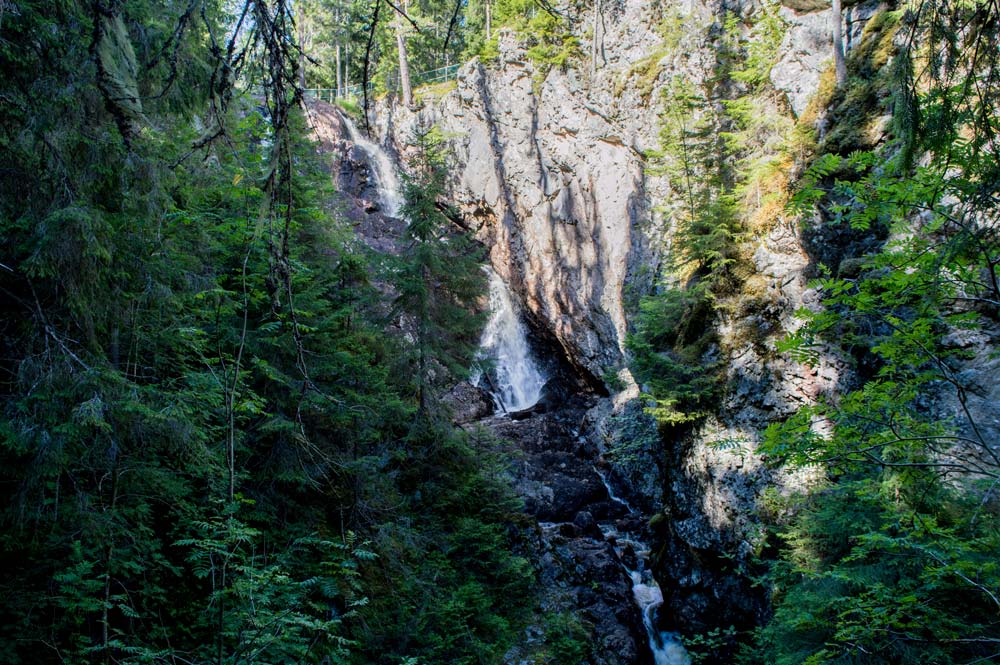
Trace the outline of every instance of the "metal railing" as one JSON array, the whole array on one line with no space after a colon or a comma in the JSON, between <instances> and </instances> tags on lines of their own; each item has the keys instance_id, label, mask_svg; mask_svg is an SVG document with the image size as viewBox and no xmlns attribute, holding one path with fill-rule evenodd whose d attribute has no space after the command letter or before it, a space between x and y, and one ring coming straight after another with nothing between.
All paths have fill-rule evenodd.
<instances>
[{"instance_id":1,"label":"metal railing","mask_svg":"<svg viewBox=\"0 0 1000 665\"><path fill-rule=\"evenodd\" d=\"M333 103L336 99L359 99L362 95L362 84L354 84L343 88L339 90L335 88L313 88L304 90L305 97ZM446 82L455 79L460 65L455 64L418 73L410 79L414 86L428 85ZM392 77L387 83L388 88L398 88L398 77ZM374 89L374 84L369 82L368 89L370 95Z\"/></svg>"},{"instance_id":2,"label":"metal railing","mask_svg":"<svg viewBox=\"0 0 1000 665\"><path fill-rule=\"evenodd\" d=\"M344 87L339 90L335 88L313 88L303 90L304 94L307 98L320 100L332 103L339 99L356 99L362 97L362 88L361 84L355 84L353 85ZM369 83L368 89L370 95L374 89L373 84Z\"/></svg>"},{"instance_id":3,"label":"metal railing","mask_svg":"<svg viewBox=\"0 0 1000 665\"><path fill-rule=\"evenodd\" d=\"M413 77L413 85L427 85L449 81L455 79L460 65L455 64L423 72Z\"/></svg>"}]
</instances>

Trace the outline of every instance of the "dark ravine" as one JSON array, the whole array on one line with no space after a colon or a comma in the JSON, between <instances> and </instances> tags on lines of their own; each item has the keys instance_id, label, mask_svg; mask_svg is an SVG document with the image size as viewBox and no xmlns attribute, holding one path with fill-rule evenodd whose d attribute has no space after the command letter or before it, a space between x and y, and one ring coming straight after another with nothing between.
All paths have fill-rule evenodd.
<instances>
[{"instance_id":1,"label":"dark ravine","mask_svg":"<svg viewBox=\"0 0 1000 665\"><path fill-rule=\"evenodd\" d=\"M671 633L664 631L660 608L664 598L650 567L648 515L637 510L613 488L612 470L597 446L588 413L606 398L575 393L559 405L515 419L502 414L465 424L472 429L482 427L514 447L519 457L512 470L516 488L535 523L526 539L531 551L527 553L536 566L543 604L538 610L543 616L571 611L589 628L591 653L588 662L596 664L654 663L658 665L680 665L690 661ZM530 651L530 641L516 651ZM520 662L515 652L509 662Z\"/></svg>"},{"instance_id":2,"label":"dark ravine","mask_svg":"<svg viewBox=\"0 0 1000 665\"><path fill-rule=\"evenodd\" d=\"M432 0L409 6L308 0L203 0L154 6L138 0L51 3L0 0L4 171L0 184L0 488L0 665L135 662L421 665L706 665L1000 662L1000 82L1000 1L798 0L552 0L528 6Z\"/></svg>"},{"instance_id":3,"label":"dark ravine","mask_svg":"<svg viewBox=\"0 0 1000 665\"><path fill-rule=\"evenodd\" d=\"M590 626L593 663L611 665L652 661L647 651L641 616L632 600L631 583L617 553L601 532L598 522L612 522L626 518L626 511L610 497L592 465L597 453L581 433L584 415L593 398L576 395L560 408L522 420L498 416L477 423L513 445L521 455L513 470L516 489L524 500L526 513L537 521L528 540L533 551L529 553L536 566L543 604L538 611L544 616L570 611ZM520 648L526 652L531 647L530 643Z\"/></svg>"},{"instance_id":4,"label":"dark ravine","mask_svg":"<svg viewBox=\"0 0 1000 665\"><path fill-rule=\"evenodd\" d=\"M559 346L544 341L528 342L529 321L490 322L484 335L484 352L501 356L493 359L495 369L476 384L460 383L444 397L451 405L456 422L473 431L487 431L514 450L516 460L510 472L526 514L533 522L524 534L525 555L535 563L541 604L535 611L539 621L529 628L523 644L516 646L507 657L513 663L527 662L533 648L546 640L544 618L567 612L588 629L589 662L595 665L631 664L680 665L689 661L673 636L662 629L660 586L653 580L648 511L636 508L615 489L616 473L604 457L596 413L607 411L609 398L590 388L596 383L558 353ZM311 109L315 132L323 148L342 155L339 167L333 171L340 190L345 193L360 239L379 251L391 251L406 223L394 217L396 193L384 191L398 181L383 172L389 157L377 153L378 146L359 137L347 118L334 108L317 102ZM521 319L522 308L507 302L512 297L504 285L505 294L492 294L493 307L506 307L505 317ZM541 369L528 371L522 367L497 367L504 364L534 363L533 357L545 354L538 363ZM497 348L497 336L518 336ZM512 381L534 383L510 391ZM642 499L633 503L647 507L653 504Z\"/></svg>"},{"instance_id":5,"label":"dark ravine","mask_svg":"<svg viewBox=\"0 0 1000 665\"><path fill-rule=\"evenodd\" d=\"M769 470L755 451L761 431L799 406L835 389L847 370L837 358L825 358L821 367L807 370L773 351L775 342L794 327L794 312L819 300L810 284L813 266L799 234L777 223L754 245L748 266L761 306L720 318L712 361L724 366L727 389L710 416L680 432L661 431L642 410L641 389L625 367L628 322L671 254L670 202L679 196L678 184L656 170L650 158L660 147L660 98L669 82L678 78L710 89L718 73L717 32L690 29L669 50L657 30L664 16L638 0L622 0L608 22L606 66L587 74L575 68L536 68L516 34L502 33L494 62L470 62L461 69L454 90L412 109L385 99L375 113L383 140L403 156L414 151L408 135L435 126L450 138L453 160L449 195L469 220L469 227L490 250L491 260L521 301L532 329L567 358L573 378L586 377L586 385L602 384L613 398L594 401L583 433L596 451L609 459L614 488L650 520L651 564L665 588L659 627L691 636L731 627L742 631L766 621L768 609L762 591L752 585L750 564L763 533L756 514L757 501L767 486L786 494L808 483L808 474ZM818 6L800 11L783 2L778 10L787 27L771 76L777 113L793 123L816 91L825 62L831 9ZM685 27L720 25L727 12L751 16L760 3L699 0L684 5ZM852 9L848 42L855 43L878 2L863 2ZM743 450L715 448L720 439L746 442ZM638 80L650 73L645 91Z\"/></svg>"}]
</instances>

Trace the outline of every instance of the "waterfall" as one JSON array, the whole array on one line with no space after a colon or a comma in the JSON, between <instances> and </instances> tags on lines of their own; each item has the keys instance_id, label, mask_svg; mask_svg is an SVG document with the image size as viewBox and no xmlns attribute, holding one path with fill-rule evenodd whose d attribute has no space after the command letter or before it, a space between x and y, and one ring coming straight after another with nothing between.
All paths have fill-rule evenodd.
<instances>
[{"instance_id":1,"label":"waterfall","mask_svg":"<svg viewBox=\"0 0 1000 665\"><path fill-rule=\"evenodd\" d=\"M640 541L621 535L612 525L600 525L605 538L614 542L620 558L626 546L631 545L635 553L636 563L635 569L624 566L632 582L632 589L635 602L640 611L649 642L655 665L690 665L691 661L689 656L675 633L656 630L656 613L664 600L661 589L646 565L650 554L648 547ZM625 500L616 495L606 475L595 466L594 470L601 479L608 493L609 498L626 508L630 514L636 512Z\"/></svg>"},{"instance_id":2,"label":"waterfall","mask_svg":"<svg viewBox=\"0 0 1000 665\"><path fill-rule=\"evenodd\" d=\"M487 372L480 372L474 383L483 383L505 411L517 411L533 406L540 397L545 378L533 360L527 342L526 333L508 287L494 271L487 269L490 276L490 317L481 339L478 357L487 367ZM364 152L373 174L382 212L389 217L400 218L404 199L401 182L394 163L384 148L365 137L347 115L338 111L352 143Z\"/></svg>"},{"instance_id":3,"label":"waterfall","mask_svg":"<svg viewBox=\"0 0 1000 665\"><path fill-rule=\"evenodd\" d=\"M655 665L690 665L690 658L680 642L676 634L657 630L655 624L656 611L663 603L662 591L649 571L641 570L629 571L633 586L633 597L641 612L644 626L646 630ZM644 563L644 559L640 559L640 564Z\"/></svg>"},{"instance_id":4,"label":"waterfall","mask_svg":"<svg viewBox=\"0 0 1000 665\"><path fill-rule=\"evenodd\" d=\"M489 278L489 301L490 315L480 341L478 356L482 367L472 381L488 389L505 412L512 412L526 409L538 403L546 378L534 361L527 340L526 330L512 294L503 279L492 268L486 267ZM631 579L634 600L640 611L655 665L690 665L690 659L675 633L657 630L655 623L656 613L664 599L660 588L647 567L649 551L646 545L627 534L619 534L612 525L600 525L605 537L614 543L620 558L625 546L631 546L636 554L636 570L625 567ZM345 114L339 113L352 142L365 153L374 177L382 211L387 216L399 218L404 199L400 178L388 153L379 145L364 137L352 121ZM609 498L623 506L631 514L636 512L625 499L616 495L606 476L595 465L594 470L606 487Z\"/></svg>"},{"instance_id":5,"label":"waterfall","mask_svg":"<svg viewBox=\"0 0 1000 665\"><path fill-rule=\"evenodd\" d=\"M395 166L384 148L363 136L356 126L346 114L338 112L347 129L351 141L366 154L376 182L376 186L379 196L382 212L389 217L399 218L404 201L403 189Z\"/></svg>"},{"instance_id":6,"label":"waterfall","mask_svg":"<svg viewBox=\"0 0 1000 665\"><path fill-rule=\"evenodd\" d=\"M489 275L489 295L490 315L480 342L479 358L487 365L486 373L481 373L477 381L492 392L505 411L518 411L534 405L540 397L546 379L533 360L527 341L525 327L521 321L510 290L498 274L487 267Z\"/></svg>"}]
</instances>

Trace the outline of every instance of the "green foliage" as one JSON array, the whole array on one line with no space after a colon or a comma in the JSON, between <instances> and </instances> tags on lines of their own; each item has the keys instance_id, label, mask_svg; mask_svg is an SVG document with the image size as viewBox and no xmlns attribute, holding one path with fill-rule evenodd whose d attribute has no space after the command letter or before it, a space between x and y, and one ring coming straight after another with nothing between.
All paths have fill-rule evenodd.
<instances>
[{"instance_id":1,"label":"green foliage","mask_svg":"<svg viewBox=\"0 0 1000 665\"><path fill-rule=\"evenodd\" d=\"M704 633L700 633L683 637L683 644L692 663L700 663L704 662L728 647L733 643L737 633L734 627L731 626L725 629L718 627L711 629Z\"/></svg>"},{"instance_id":2,"label":"green foliage","mask_svg":"<svg viewBox=\"0 0 1000 665\"><path fill-rule=\"evenodd\" d=\"M411 319L415 340L415 373L421 413L426 414L435 390L466 374L471 365L484 319L482 314L473 314L486 289L486 279L482 267L482 250L462 231L453 229L448 210L442 207L441 201L444 190L443 138L437 129L416 137L421 155L422 169L417 178L408 180L405 187L405 202L400 213L408 222L406 234L407 245L400 256L394 279L398 295L395 302L397 309Z\"/></svg>"},{"instance_id":3,"label":"green foliage","mask_svg":"<svg viewBox=\"0 0 1000 665\"><path fill-rule=\"evenodd\" d=\"M608 433L610 438L606 443L607 447L605 456L621 466L641 465L645 467L649 455L657 455L660 442L655 421L645 411L627 407L618 414L609 419Z\"/></svg>"},{"instance_id":4,"label":"green foliage","mask_svg":"<svg viewBox=\"0 0 1000 665\"><path fill-rule=\"evenodd\" d=\"M752 89L762 86L769 81L770 70L780 57L779 49L787 31L787 23L780 15L781 2L766 2L757 7L757 13L750 18L750 30L745 39L745 55L731 73L733 80L747 85ZM734 13L729 19L725 27L730 39L740 42L745 38L740 34L740 20Z\"/></svg>"},{"instance_id":5,"label":"green foliage","mask_svg":"<svg viewBox=\"0 0 1000 665\"><path fill-rule=\"evenodd\" d=\"M384 529L404 525L408 564L443 561L409 587L410 608L432 599L419 626L400 619L398 653L410 656L413 635L464 635L469 616L478 622L475 641L440 653L502 653L520 629L519 614L495 593L530 598L531 569L511 552L512 538L503 525L513 507L499 455L490 473L479 472L481 454L454 442L448 427L410 428L419 407L410 380L416 348L385 330L389 299L369 282L384 257L370 257L336 215L327 169L320 163L292 95L271 93L263 107L220 89L209 44L232 24L221 3L200 3L197 20L182 19L189 4L129 0L106 10L119 13L138 65L135 72L144 120L123 117L91 52L97 4L21 2L3 17L0 141L6 172L0 183L0 274L0 506L0 663L346 662L377 650L358 623L388 624L396 584L408 584L409 567L393 567L394 543L378 539ZM456 337L424 340L440 363L463 364L476 319L459 313L451 295L480 293L478 265L475 278L443 275L448 291L428 295L427 331L455 323ZM467 257L461 239L445 236L435 194L414 196L410 263L443 273L442 257ZM288 55L250 50L253 68L267 63L274 80L294 80Z\"/></svg>"},{"instance_id":6,"label":"green foliage","mask_svg":"<svg viewBox=\"0 0 1000 665\"><path fill-rule=\"evenodd\" d=\"M728 299L738 297L747 273L740 247L745 240L749 221L740 206L753 194L759 207L762 199L781 198L783 191L760 184L764 180L772 180L788 160L767 143L771 134L779 134L785 129L765 112L760 98L785 30L776 5L762 5L750 24L749 35L743 37L743 18L731 13L723 26L715 80L700 89L678 76L664 86L660 144L653 171L668 177L676 193L664 207L671 239L668 273L658 293L641 299L633 333L628 339L632 371L651 397L651 412L663 423L674 426L697 421L711 412L724 386L715 324ZM734 81L748 86L742 94L729 95L720 81ZM667 22L665 34L672 38L676 19Z\"/></svg>"},{"instance_id":7,"label":"green foliage","mask_svg":"<svg viewBox=\"0 0 1000 665\"><path fill-rule=\"evenodd\" d=\"M844 85L836 87L832 70L825 74L819 93L801 119L808 125L815 124L820 108L831 131L825 132L818 147L820 154L829 153L847 155L857 150L871 149L881 138L878 133L878 118L890 110L887 105L892 99L894 92L909 87L906 81L899 81L899 67L891 64L896 53L901 14L897 11L882 10L874 15L867 23L858 45L849 51L847 61L850 76Z\"/></svg>"},{"instance_id":8,"label":"green foliage","mask_svg":"<svg viewBox=\"0 0 1000 665\"><path fill-rule=\"evenodd\" d=\"M999 544L996 532L984 522L955 517L964 514L955 494L946 490L934 501L935 511L916 510L898 492L908 484L905 480L882 477L845 482L809 498L784 536L789 552L774 572L776 616L760 635L767 654L777 663L900 662L967 662L990 652L996 636L995 621L988 619L1000 609L992 596L1000 583L994 555Z\"/></svg>"},{"instance_id":9,"label":"green foliage","mask_svg":"<svg viewBox=\"0 0 1000 665\"><path fill-rule=\"evenodd\" d=\"M786 421L768 428L761 450L776 462L819 466L831 482L797 502L798 508L781 527L782 556L772 575L776 617L760 632L760 646L773 663L950 663L989 662L997 656L1000 574L994 560L998 549L996 483L1000 473L994 443L968 402L969 390L962 370L985 357L982 350L949 343L947 337L973 334L997 321L996 260L1000 247L994 199L997 193L995 131L998 94L995 86L976 94L929 71L925 81L912 81L913 63L893 68L908 91L894 96L902 119L895 124L900 133L882 151L823 155L806 171L801 191L792 200L800 211L820 206L843 228L862 234L888 228L890 240L846 270L817 282L824 296L822 309L801 311L804 325L780 347L801 362L815 362L832 346L857 359L858 385L802 409ZM964 53L966 69L951 76L993 78L998 70L997 54L980 46L996 39L995 23L950 44L952 58ZM899 17L888 14L865 30L880 37L869 44L869 53L851 66L884 63L896 47L889 38ZM955 7L955 15L932 14L913 19L912 33L928 40L955 21L978 20L974 9ZM917 167L911 162L918 150L925 154ZM905 51L896 58L914 59L915 51Z\"/></svg>"},{"instance_id":10,"label":"green foliage","mask_svg":"<svg viewBox=\"0 0 1000 665\"><path fill-rule=\"evenodd\" d=\"M568 17L556 11L552 6L538 3L533 0L500 0L493 4L495 26L509 26L525 43L528 57L536 66L538 73L536 81L543 79L552 68L564 68L581 55L579 41L572 31ZM494 35L493 39L485 43L480 54L485 60L495 56L498 36Z\"/></svg>"},{"instance_id":11,"label":"green foliage","mask_svg":"<svg viewBox=\"0 0 1000 665\"><path fill-rule=\"evenodd\" d=\"M590 634L578 616L569 612L563 612L549 617L546 623L545 645L543 654L544 662L556 664L575 665L585 661L591 654Z\"/></svg>"},{"instance_id":12,"label":"green foliage","mask_svg":"<svg viewBox=\"0 0 1000 665\"><path fill-rule=\"evenodd\" d=\"M513 525L521 506L504 480L507 463L494 440L479 434L465 435L431 427L423 430L421 438L411 440L411 449L391 470L399 475L388 504L406 507L407 519L400 519L399 513L386 513L373 535L373 546L383 554L361 570L375 585L370 605L360 611L364 621L358 625L358 636L367 647L364 662L395 663L406 654L430 663L500 663L531 614L534 574L527 560L510 552L518 534ZM510 603L513 597L523 602Z\"/></svg>"},{"instance_id":13,"label":"green foliage","mask_svg":"<svg viewBox=\"0 0 1000 665\"><path fill-rule=\"evenodd\" d=\"M714 398L721 387L716 372L718 366L706 357L717 337L708 322L712 312L702 289L669 289L660 294L644 298L641 304L635 332L628 338L628 348L632 356L631 368L637 379L653 399L649 411L660 421L672 425L687 423L703 417L710 412Z\"/></svg>"},{"instance_id":14,"label":"green foliage","mask_svg":"<svg viewBox=\"0 0 1000 665\"><path fill-rule=\"evenodd\" d=\"M262 533L242 522L231 507L222 515L205 522L195 521L190 525L195 537L180 539L174 544L190 551L187 560L195 578L209 583L209 604L202 619L207 629L217 631L216 654L222 654L222 663L262 662L343 662L354 643L340 636L342 620L351 618L366 599L353 597L358 590L357 560L372 559L373 554L357 547L354 534L347 534L343 541L330 541L315 535L297 538L286 548L273 553L261 541ZM297 579L292 573L293 569L304 575Z\"/></svg>"}]
</instances>

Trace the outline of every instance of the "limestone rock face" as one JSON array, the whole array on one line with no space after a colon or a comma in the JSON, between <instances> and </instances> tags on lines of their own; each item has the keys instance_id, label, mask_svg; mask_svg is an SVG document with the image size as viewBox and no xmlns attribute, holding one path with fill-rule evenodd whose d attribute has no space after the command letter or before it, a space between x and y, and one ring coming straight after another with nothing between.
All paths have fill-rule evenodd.
<instances>
[{"instance_id":1,"label":"limestone rock face","mask_svg":"<svg viewBox=\"0 0 1000 665\"><path fill-rule=\"evenodd\" d=\"M717 68L717 28L732 11L752 16L760 4L754 0L685 0L658 7L646 0L617 0L606 5L604 38L594 70L585 63L566 69L539 70L512 34L501 33L496 62L470 62L460 70L454 89L411 110L386 98L372 115L379 140L400 156L402 164L419 164L416 136L435 126L451 151L448 199L463 213L464 222L489 249L490 263L519 300L540 348L556 348L590 387L625 387L613 399L595 400L581 428L589 452L557 444L571 439L543 427L553 415L493 427L528 454L515 479L528 513L543 524L539 546L549 557L547 585L574 590L568 606L587 607L611 645L621 634L638 643L634 617L612 622L609 612L628 585L606 560L611 554L592 532L593 523L619 518L601 480L607 476L633 507L656 523L656 569L666 597L660 627L696 632L720 625L750 626L764 612L763 599L730 564L745 562L754 549L754 506L764 487L794 489L809 479L767 471L754 452L757 433L795 408L839 386L846 366L832 355L814 370L789 362L774 351L774 342L794 327L793 311L819 301L808 285L814 260L793 228L775 224L752 250L758 305L720 322L718 356L726 363L730 388L715 417L677 440L666 439L643 410L638 388L624 367L627 319L639 296L649 292L671 250L671 206L683 186L658 172L649 154L658 148L662 91L676 79L698 84L712 81ZM788 26L771 79L796 115L805 110L831 57L831 12L818 0L787 0L780 11ZM578 566L617 575L612 598L590 599L583 584L567 572ZM866 1L847 11L845 38L850 47L877 3ZM592 463L615 446L631 452L596 475ZM668 39L662 25L670 11L680 16L681 31ZM592 27L592 16L580 15L580 37Z\"/></svg>"},{"instance_id":2,"label":"limestone rock face","mask_svg":"<svg viewBox=\"0 0 1000 665\"><path fill-rule=\"evenodd\" d=\"M496 270L521 297L534 328L549 334L576 368L594 378L621 362L626 326L621 296L630 268L649 258L638 225L649 213L640 155L624 142L619 130L599 113L567 100L582 97L581 84L572 73L551 73L537 91L532 68L518 61L523 55L512 46L501 56L509 59L507 66L497 71L474 61L462 71L457 90L438 105L413 116L399 110L394 125L403 142L408 133L435 123L449 136L459 164L453 184L453 200L476 226L477 236L490 247L490 260Z\"/></svg>"},{"instance_id":3,"label":"limestone rock face","mask_svg":"<svg viewBox=\"0 0 1000 665\"><path fill-rule=\"evenodd\" d=\"M798 10L783 6L779 14L790 26L782 45L782 57L771 70L770 79L775 88L785 92L790 105L797 116L802 114L819 84L821 74L833 56L832 45L832 12L828 4L824 9L809 11Z\"/></svg>"},{"instance_id":4,"label":"limestone rock face","mask_svg":"<svg viewBox=\"0 0 1000 665\"><path fill-rule=\"evenodd\" d=\"M799 116L804 112L819 85L821 76L832 60L832 27L833 17L829 2L814 2L810 0L785 0L780 10L781 18L786 22L787 30L781 48L781 57L771 70L770 79L775 88L784 92L795 115ZM848 51L859 42L865 25L882 3L878 0L867 0L845 10L843 18L845 47Z\"/></svg>"},{"instance_id":5,"label":"limestone rock face","mask_svg":"<svg viewBox=\"0 0 1000 665\"><path fill-rule=\"evenodd\" d=\"M660 207L677 185L649 168L648 152L659 147L661 91L675 77L696 82L711 80L716 62L711 25L727 12L753 13L757 3L747 0L735 4L704 0L673 3L669 9L684 21L677 43L666 49L663 34L664 11L643 0L623 0L606 6L603 35L596 68L583 65L545 72L531 62L522 44L511 33L500 33L498 60L485 64L474 60L459 72L455 89L413 111L387 99L376 108L376 133L406 160L415 155L415 136L434 125L447 140L453 169L449 195L489 250L491 263L522 301L533 329L561 347L564 357L594 384L622 365L626 332L626 293L641 294L653 285L661 258L669 251L670 224ZM818 86L820 75L831 57L829 8L809 11L781 7L787 26L781 60L772 72L772 83L786 94L794 112L801 113ZM848 11L846 36L848 45L864 24L871 1ZM590 27L590 15L579 22L581 31Z\"/></svg>"}]
</instances>

